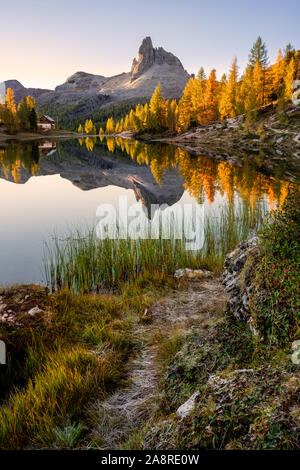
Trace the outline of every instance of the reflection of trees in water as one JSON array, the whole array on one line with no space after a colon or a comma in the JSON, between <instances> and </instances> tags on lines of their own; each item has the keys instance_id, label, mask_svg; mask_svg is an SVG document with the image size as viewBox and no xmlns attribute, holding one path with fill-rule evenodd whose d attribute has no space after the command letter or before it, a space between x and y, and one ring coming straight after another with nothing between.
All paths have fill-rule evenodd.
<instances>
[{"instance_id":1,"label":"reflection of trees in water","mask_svg":"<svg viewBox=\"0 0 300 470\"><path fill-rule=\"evenodd\" d=\"M8 179L10 174L11 174L15 183L18 183L20 180L20 173L21 165L30 175L35 175L38 173L41 153L38 144L28 143L23 144L12 142L4 149L0 150L0 165L1 177L3 174L5 178Z\"/></svg>"},{"instance_id":2,"label":"reflection of trees in water","mask_svg":"<svg viewBox=\"0 0 300 470\"><path fill-rule=\"evenodd\" d=\"M85 143L87 150L92 151L93 151L95 144L97 139L94 137L86 137L85 139Z\"/></svg>"},{"instance_id":3,"label":"reflection of trees in water","mask_svg":"<svg viewBox=\"0 0 300 470\"><path fill-rule=\"evenodd\" d=\"M138 141L134 141L120 138L108 137L106 141L108 151L113 152L118 148L125 152L140 165L144 164L149 165L157 183L162 184L163 177L166 171L172 168L178 167L179 171L185 182L185 187L188 192L197 202L203 203L206 198L210 203L214 202L216 193L226 196L229 206L234 205L234 197L236 193L241 200L248 201L252 212L264 197L268 198L269 209L274 209L278 204L282 204L288 192L288 188L291 183L273 177L269 177L257 171L257 167L261 166L265 157L262 153L258 155L254 165L247 155L244 155L243 166L236 166L227 162L220 162L203 156L192 156L186 151L178 147L159 143L148 144ZM100 140L103 141L103 135Z\"/></svg>"},{"instance_id":4,"label":"reflection of trees in water","mask_svg":"<svg viewBox=\"0 0 300 470\"><path fill-rule=\"evenodd\" d=\"M120 151L128 155L140 165L149 165L157 184L162 184L164 174L171 168L178 168L181 175L185 181L184 185L189 194L200 204L206 199L211 203L215 201L216 192L225 196L230 206L234 204L236 194L241 200L248 201L253 212L263 198L267 197L270 209L274 209L278 204L282 204L287 194L290 183L273 177L269 177L257 171L256 167L262 165L264 158L263 154L256 155L256 165L245 155L242 166L236 166L226 162L220 162L203 156L191 156L187 151L171 145L156 143L147 144L139 141L110 137L106 138L100 136L101 143L105 138L108 151L113 152ZM41 155L45 150L49 151L50 147L40 150L38 144L30 143L21 143L12 142L4 149L0 151L0 166L1 174L8 180L10 173L17 184L20 180L20 173L21 165L29 174L34 175L38 174ZM97 141L96 137L87 137L78 141L81 147L85 146L89 151L93 151ZM56 148L56 144L48 142L53 146L50 148Z\"/></svg>"}]
</instances>

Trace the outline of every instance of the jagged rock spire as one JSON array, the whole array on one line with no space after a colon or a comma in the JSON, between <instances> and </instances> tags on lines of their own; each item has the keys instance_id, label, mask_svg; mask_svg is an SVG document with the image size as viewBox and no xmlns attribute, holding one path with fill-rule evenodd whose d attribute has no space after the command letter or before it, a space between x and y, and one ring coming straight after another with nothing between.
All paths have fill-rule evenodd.
<instances>
[{"instance_id":1,"label":"jagged rock spire","mask_svg":"<svg viewBox=\"0 0 300 470\"><path fill-rule=\"evenodd\" d=\"M152 41L150 37L143 38L143 40L138 53L138 60L134 59L132 64L131 73L131 81L133 81L145 72L156 63L157 64L161 65L165 63L172 66L179 66L183 71L183 67L179 59L171 53L166 51L161 47L157 48L153 48Z\"/></svg>"}]
</instances>

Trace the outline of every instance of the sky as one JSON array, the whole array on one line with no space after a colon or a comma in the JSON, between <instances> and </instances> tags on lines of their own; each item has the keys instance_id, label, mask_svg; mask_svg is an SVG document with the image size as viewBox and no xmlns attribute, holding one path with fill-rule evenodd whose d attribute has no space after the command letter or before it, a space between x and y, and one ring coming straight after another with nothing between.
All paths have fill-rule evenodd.
<instances>
[{"instance_id":1,"label":"sky","mask_svg":"<svg viewBox=\"0 0 300 470\"><path fill-rule=\"evenodd\" d=\"M52 0L48 2L44 0L0 0L0 15L1 19L0 38L1 49L0 82L9 79L17 79L26 87L54 88L75 72L81 71L108 76L129 71L133 60L144 37L151 36L154 47L161 46L176 55L189 73L196 73L202 65L207 72L216 67L218 77L228 70L235 55L241 72L245 67L250 49L257 36L261 35L267 46L271 63L275 60L279 48L284 48L290 41L296 49L300 49L300 0L162 0Z\"/></svg>"}]
</instances>

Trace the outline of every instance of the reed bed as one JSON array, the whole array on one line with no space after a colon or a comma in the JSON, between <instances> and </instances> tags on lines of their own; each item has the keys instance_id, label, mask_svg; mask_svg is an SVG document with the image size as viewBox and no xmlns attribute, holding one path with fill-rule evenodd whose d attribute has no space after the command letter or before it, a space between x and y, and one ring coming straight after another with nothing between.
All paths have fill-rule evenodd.
<instances>
[{"instance_id":1,"label":"reed bed","mask_svg":"<svg viewBox=\"0 0 300 470\"><path fill-rule=\"evenodd\" d=\"M210 213L205 219L204 230L204 243L202 248L197 250L186 250L188 240L184 236L180 239L172 238L165 240L160 232L157 239L134 239L129 237L125 239L112 238L98 238L94 228L86 231L78 229L64 237L54 236L51 243L45 244L44 269L46 282L51 291L66 287L78 293L91 292L97 292L104 288L118 287L122 282L131 281L145 273L150 274L159 272L172 275L176 269L188 267L194 269L204 268L214 270L221 270L226 254L240 242L259 229L264 217L266 210L263 205L257 207L253 210L246 202L233 209L227 206L219 209L217 214Z\"/></svg>"}]
</instances>

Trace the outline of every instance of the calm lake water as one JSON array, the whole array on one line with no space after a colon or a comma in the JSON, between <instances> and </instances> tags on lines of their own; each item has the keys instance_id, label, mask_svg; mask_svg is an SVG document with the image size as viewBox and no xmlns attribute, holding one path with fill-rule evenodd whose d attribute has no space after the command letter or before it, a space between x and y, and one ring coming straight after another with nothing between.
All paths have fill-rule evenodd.
<instances>
[{"instance_id":1,"label":"calm lake water","mask_svg":"<svg viewBox=\"0 0 300 470\"><path fill-rule=\"evenodd\" d=\"M83 140L19 144L15 143L0 147L0 284L5 285L14 283L43 282L43 253L45 241L49 241L54 234L63 234L75 227L94 226L97 222L96 209L101 204L112 204L117 208L120 196L125 196L128 205L138 202L150 211L151 204L189 204L204 206L206 217L216 221L224 211L249 222L247 230L251 232L265 213L282 203L287 194L289 183L283 179L266 176L258 170L261 156L255 158L246 156L236 165L200 156L192 156L187 152L174 146L157 144L146 145L138 142L112 138L96 139L88 138Z\"/></svg>"}]
</instances>

